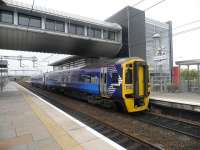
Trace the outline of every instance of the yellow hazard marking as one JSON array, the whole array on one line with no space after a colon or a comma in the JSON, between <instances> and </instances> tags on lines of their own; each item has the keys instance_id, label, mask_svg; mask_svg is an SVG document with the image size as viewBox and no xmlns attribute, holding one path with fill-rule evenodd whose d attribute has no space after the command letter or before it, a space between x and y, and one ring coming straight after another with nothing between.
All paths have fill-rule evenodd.
<instances>
[{"instance_id":1,"label":"yellow hazard marking","mask_svg":"<svg viewBox=\"0 0 200 150\"><path fill-rule=\"evenodd\" d=\"M26 92L21 92L26 102L29 104L33 111L36 115L46 127L51 135L62 149L65 150L81 150L83 149L81 145L76 141L60 126L52 119L48 115L48 114L43 111L32 99L33 97L26 94L24 93Z\"/></svg>"}]
</instances>

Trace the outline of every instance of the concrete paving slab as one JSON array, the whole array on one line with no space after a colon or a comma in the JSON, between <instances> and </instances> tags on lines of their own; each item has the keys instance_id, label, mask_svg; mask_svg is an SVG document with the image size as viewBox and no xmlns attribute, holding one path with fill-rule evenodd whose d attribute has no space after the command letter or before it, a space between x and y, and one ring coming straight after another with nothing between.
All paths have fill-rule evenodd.
<instances>
[{"instance_id":1,"label":"concrete paving slab","mask_svg":"<svg viewBox=\"0 0 200 150\"><path fill-rule=\"evenodd\" d=\"M87 143L82 144L82 146L83 146L85 150L114 150L114 148L113 147L109 145L105 142L99 139L95 139L95 140L88 141Z\"/></svg>"},{"instance_id":2,"label":"concrete paving slab","mask_svg":"<svg viewBox=\"0 0 200 150\"><path fill-rule=\"evenodd\" d=\"M16 137L4 139L2 140L0 140L0 149L2 150L6 149L4 150L9 149L13 149L17 148L15 149L20 149L20 147L27 147L22 145L24 145L32 143L32 138L31 134L27 134L25 135Z\"/></svg>"},{"instance_id":3,"label":"concrete paving slab","mask_svg":"<svg viewBox=\"0 0 200 150\"><path fill-rule=\"evenodd\" d=\"M31 150L61 150L60 146L51 138L47 138L42 140L36 141L32 142L34 143L28 144L28 149Z\"/></svg>"},{"instance_id":4,"label":"concrete paving slab","mask_svg":"<svg viewBox=\"0 0 200 150\"><path fill-rule=\"evenodd\" d=\"M173 108L181 109L193 111L200 112L200 94L192 93L168 93L152 92L150 99L151 99L151 103L153 103L159 105L165 106Z\"/></svg>"},{"instance_id":5,"label":"concrete paving slab","mask_svg":"<svg viewBox=\"0 0 200 150\"><path fill-rule=\"evenodd\" d=\"M174 102L187 104L198 105L200 106L200 94L192 93L166 93L154 92L151 94L151 98L154 99L161 99L159 100Z\"/></svg>"},{"instance_id":6,"label":"concrete paving slab","mask_svg":"<svg viewBox=\"0 0 200 150\"><path fill-rule=\"evenodd\" d=\"M20 144L22 145L17 145L14 147L6 149L7 150L29 150L27 145L25 144Z\"/></svg>"},{"instance_id":7,"label":"concrete paving slab","mask_svg":"<svg viewBox=\"0 0 200 150\"><path fill-rule=\"evenodd\" d=\"M102 135L100 136L95 134L94 135L95 131L91 132L87 126L50 104L44 101L40 98L29 92L20 86L15 83L9 83L7 88L3 94L1 92L0 101L0 119L0 144L5 143L9 144L9 142L4 142L10 139L16 139L15 144L10 143L11 147L7 147L12 150L27 150L61 150L67 149L71 150L94 149L98 149L98 146L101 150L104 149L119 149L120 146L114 147L116 143L111 145L112 141L110 141ZM28 142L16 142L19 137L23 137L29 135L32 139ZM104 140L108 140L110 142L105 142ZM23 140L26 141L26 139Z\"/></svg>"},{"instance_id":8,"label":"concrete paving slab","mask_svg":"<svg viewBox=\"0 0 200 150\"><path fill-rule=\"evenodd\" d=\"M79 129L69 130L68 133L77 141L78 141L79 144L82 144L90 141L93 140L97 139L97 137L93 134L89 132L84 128L77 128Z\"/></svg>"}]
</instances>

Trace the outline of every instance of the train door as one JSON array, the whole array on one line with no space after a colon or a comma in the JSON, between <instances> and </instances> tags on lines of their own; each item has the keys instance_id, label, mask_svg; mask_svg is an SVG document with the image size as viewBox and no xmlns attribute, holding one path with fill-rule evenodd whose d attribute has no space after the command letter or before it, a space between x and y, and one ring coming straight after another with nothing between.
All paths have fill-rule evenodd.
<instances>
[{"instance_id":1,"label":"train door","mask_svg":"<svg viewBox=\"0 0 200 150\"><path fill-rule=\"evenodd\" d=\"M107 97L107 67L103 67L101 68L100 83L100 92L102 97Z\"/></svg>"},{"instance_id":2,"label":"train door","mask_svg":"<svg viewBox=\"0 0 200 150\"><path fill-rule=\"evenodd\" d=\"M149 78L148 80L149 73L148 72L148 67L146 63L142 62L135 62L134 65L134 93L135 97L139 97L137 98L141 97L148 96L148 84L149 80L148 82Z\"/></svg>"}]
</instances>

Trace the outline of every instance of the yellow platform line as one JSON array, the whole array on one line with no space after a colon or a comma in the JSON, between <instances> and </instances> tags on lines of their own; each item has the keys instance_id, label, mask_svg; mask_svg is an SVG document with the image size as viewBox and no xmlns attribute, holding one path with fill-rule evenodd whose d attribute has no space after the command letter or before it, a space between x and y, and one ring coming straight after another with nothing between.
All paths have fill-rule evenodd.
<instances>
[{"instance_id":1,"label":"yellow platform line","mask_svg":"<svg viewBox=\"0 0 200 150\"><path fill-rule=\"evenodd\" d=\"M25 100L30 106L32 110L45 126L48 130L51 135L55 140L60 147L64 150L80 150L85 149L80 145L79 145L77 141L76 141L60 126L46 113L32 100L33 97L26 94L24 93L26 92L22 91L24 89L22 89L20 90Z\"/></svg>"}]
</instances>

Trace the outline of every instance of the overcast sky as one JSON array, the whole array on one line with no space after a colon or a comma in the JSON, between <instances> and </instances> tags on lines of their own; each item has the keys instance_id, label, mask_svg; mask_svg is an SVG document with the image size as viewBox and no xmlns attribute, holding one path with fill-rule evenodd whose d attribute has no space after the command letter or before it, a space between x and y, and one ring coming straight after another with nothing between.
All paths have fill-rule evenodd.
<instances>
[{"instance_id":1,"label":"overcast sky","mask_svg":"<svg viewBox=\"0 0 200 150\"><path fill-rule=\"evenodd\" d=\"M116 12L128 5L132 6L140 0L35 0L35 5L66 12L75 14L83 16L100 20L104 20ZM146 12L146 17L152 18L152 19L164 22L171 20L174 27L196 20L200 19L200 0L167 0ZM174 60L196 59L200 59L200 47L199 40L200 30L195 30L195 31L182 34L173 37ZM49 61L51 62L57 59L63 58L64 56L55 55L47 54L42 54L19 52L14 52L10 51L0 50L0 55L14 55L35 56L40 58L38 59L44 59L45 57L49 57ZM161 0L146 0L140 4L135 7L142 10L160 1ZM177 29L173 31L174 33L195 27L200 27L200 22ZM26 3L32 4L32 0L17 0ZM16 63L10 62L10 67L16 66ZM29 63L26 63L25 66Z\"/></svg>"}]
</instances>

